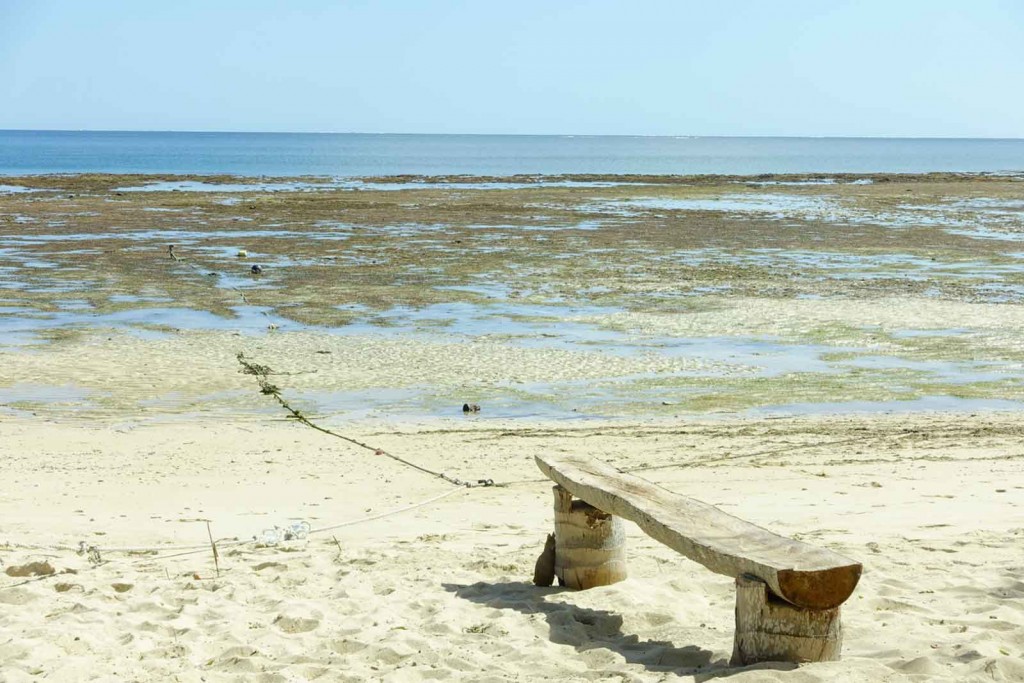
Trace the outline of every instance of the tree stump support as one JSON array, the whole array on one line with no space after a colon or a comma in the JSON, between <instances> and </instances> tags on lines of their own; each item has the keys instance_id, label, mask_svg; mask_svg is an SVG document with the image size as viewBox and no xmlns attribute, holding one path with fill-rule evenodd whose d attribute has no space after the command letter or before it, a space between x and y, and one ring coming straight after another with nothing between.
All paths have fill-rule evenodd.
<instances>
[{"instance_id":1,"label":"tree stump support","mask_svg":"<svg viewBox=\"0 0 1024 683\"><path fill-rule=\"evenodd\" d=\"M812 609L796 607L773 595L766 583L750 574L736 577L736 622L732 666L743 666L766 661L807 662L836 661L840 659L842 640L840 607L825 609Z\"/></svg>"},{"instance_id":2,"label":"tree stump support","mask_svg":"<svg viewBox=\"0 0 1024 683\"><path fill-rule=\"evenodd\" d=\"M556 484L553 488L555 528L555 573L561 585L575 589L585 589L612 584L624 580L627 576L625 554L625 532L622 520L607 513L581 500L573 500L571 492Z\"/></svg>"},{"instance_id":3,"label":"tree stump support","mask_svg":"<svg viewBox=\"0 0 1024 683\"><path fill-rule=\"evenodd\" d=\"M840 606L854 592L862 572L862 564L837 552L778 535L696 499L688 498L589 457L538 455L535 459L539 469L554 481L556 535L553 554L547 545L535 573L535 583L548 586L556 574L562 585L582 589L621 581L626 576L622 520L632 521L651 537L714 572L735 579L737 594L733 664L740 666L767 661L804 662L838 661L842 643Z\"/></svg>"}]
</instances>

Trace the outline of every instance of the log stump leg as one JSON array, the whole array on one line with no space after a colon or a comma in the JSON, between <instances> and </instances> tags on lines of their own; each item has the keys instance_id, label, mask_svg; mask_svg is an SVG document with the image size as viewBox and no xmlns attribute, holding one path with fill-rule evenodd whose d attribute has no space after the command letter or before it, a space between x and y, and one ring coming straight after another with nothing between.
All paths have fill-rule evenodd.
<instances>
[{"instance_id":1,"label":"log stump leg","mask_svg":"<svg viewBox=\"0 0 1024 683\"><path fill-rule=\"evenodd\" d=\"M613 584L626 579L625 540L625 530L621 520L592 506L581 500L573 500L569 490L554 485L555 549L555 573L561 585L576 589L582 589Z\"/></svg>"},{"instance_id":2,"label":"log stump leg","mask_svg":"<svg viewBox=\"0 0 1024 683\"><path fill-rule=\"evenodd\" d=\"M840 659L842 640L840 608L817 610L798 608L773 595L766 584L756 577L746 575L736 578L736 626L732 666L742 666L766 661L805 662L835 661Z\"/></svg>"}]
</instances>

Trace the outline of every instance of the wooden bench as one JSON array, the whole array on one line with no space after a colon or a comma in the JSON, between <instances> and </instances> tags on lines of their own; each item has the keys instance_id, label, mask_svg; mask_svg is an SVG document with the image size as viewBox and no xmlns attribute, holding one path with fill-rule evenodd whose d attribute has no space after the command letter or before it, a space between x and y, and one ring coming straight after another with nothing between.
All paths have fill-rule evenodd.
<instances>
[{"instance_id":1,"label":"wooden bench","mask_svg":"<svg viewBox=\"0 0 1024 683\"><path fill-rule=\"evenodd\" d=\"M840 605L853 593L862 571L861 564L838 553L780 536L694 499L688 498L589 458L542 456L535 457L539 468L555 482L554 574L562 584L576 589L610 584L625 578L624 532L620 518L634 522L648 535L715 572L736 579L737 592L733 665L743 665L764 661L809 662L839 660L841 648Z\"/></svg>"}]
</instances>

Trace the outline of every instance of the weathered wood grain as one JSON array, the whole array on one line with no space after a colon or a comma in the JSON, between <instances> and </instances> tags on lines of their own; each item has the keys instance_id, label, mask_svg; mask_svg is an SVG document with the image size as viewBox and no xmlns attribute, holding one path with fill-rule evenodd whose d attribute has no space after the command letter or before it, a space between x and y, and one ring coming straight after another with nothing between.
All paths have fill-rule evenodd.
<instances>
[{"instance_id":1,"label":"weathered wood grain","mask_svg":"<svg viewBox=\"0 0 1024 683\"><path fill-rule=\"evenodd\" d=\"M633 521L649 535L712 571L736 578L748 573L764 581L775 595L796 606L814 609L830 609L843 603L856 587L862 568L860 563L834 552L781 536L731 515L703 502L677 494L640 478L619 472L610 466L588 457L536 456L537 465L546 475L573 495L607 513Z\"/></svg>"}]
</instances>

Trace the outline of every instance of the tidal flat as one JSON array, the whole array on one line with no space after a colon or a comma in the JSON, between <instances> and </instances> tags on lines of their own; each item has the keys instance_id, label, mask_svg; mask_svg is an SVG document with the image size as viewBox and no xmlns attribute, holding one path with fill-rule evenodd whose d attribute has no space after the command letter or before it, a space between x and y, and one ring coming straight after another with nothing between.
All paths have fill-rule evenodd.
<instances>
[{"instance_id":1,"label":"tidal flat","mask_svg":"<svg viewBox=\"0 0 1024 683\"><path fill-rule=\"evenodd\" d=\"M478 418L666 418L693 413L751 414L931 410L1020 410L1024 402L1024 182L1019 176L928 174L923 175L399 177L351 179L93 175L4 177L0 200L0 411L76 418L103 415L263 415L274 409L237 370L238 351L283 372L279 385L298 405L325 418L433 418L454 414L465 400L484 406Z\"/></svg>"}]
</instances>

